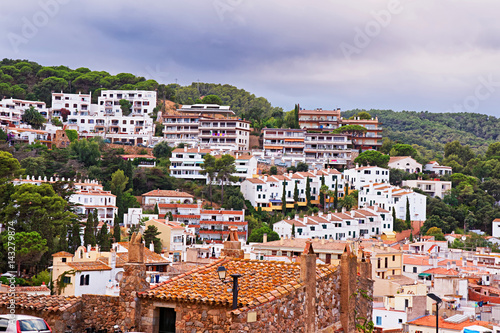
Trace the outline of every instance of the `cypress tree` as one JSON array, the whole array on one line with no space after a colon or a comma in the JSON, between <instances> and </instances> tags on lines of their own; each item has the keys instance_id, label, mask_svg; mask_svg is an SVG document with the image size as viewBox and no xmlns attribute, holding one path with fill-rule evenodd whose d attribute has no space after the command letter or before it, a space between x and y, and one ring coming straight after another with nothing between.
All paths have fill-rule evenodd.
<instances>
[{"instance_id":1,"label":"cypress tree","mask_svg":"<svg viewBox=\"0 0 500 333\"><path fill-rule=\"evenodd\" d=\"M409 198L407 196L406 205L406 224L408 228L408 229L412 229L411 219L410 208Z\"/></svg>"},{"instance_id":2,"label":"cypress tree","mask_svg":"<svg viewBox=\"0 0 500 333\"><path fill-rule=\"evenodd\" d=\"M70 253L71 252L75 252L78 247L81 246L80 228L80 224L78 220L74 220L71 226L70 235L70 236L68 240L68 245Z\"/></svg>"},{"instance_id":3,"label":"cypress tree","mask_svg":"<svg viewBox=\"0 0 500 333\"><path fill-rule=\"evenodd\" d=\"M110 241L110 236L108 232L107 224L105 221L101 228L97 238L97 242L101 249L101 251L109 251L111 246Z\"/></svg>"},{"instance_id":4,"label":"cypress tree","mask_svg":"<svg viewBox=\"0 0 500 333\"><path fill-rule=\"evenodd\" d=\"M84 238L84 244L85 246L90 245L94 246L95 244L95 236L93 228L94 222L92 211L88 213L87 221L85 225Z\"/></svg>"},{"instance_id":5,"label":"cypress tree","mask_svg":"<svg viewBox=\"0 0 500 333\"><path fill-rule=\"evenodd\" d=\"M153 214L154 214L158 215L159 213L158 203L155 203L154 210Z\"/></svg>"},{"instance_id":6,"label":"cypress tree","mask_svg":"<svg viewBox=\"0 0 500 333\"><path fill-rule=\"evenodd\" d=\"M297 182L295 182L294 193L294 210L297 211L298 211L298 208L299 194Z\"/></svg>"},{"instance_id":7,"label":"cypress tree","mask_svg":"<svg viewBox=\"0 0 500 333\"><path fill-rule=\"evenodd\" d=\"M320 205L323 207L325 207L325 199L323 194L322 196L320 192ZM325 185L325 179L324 175L322 175L321 180L321 187Z\"/></svg>"},{"instance_id":8,"label":"cypress tree","mask_svg":"<svg viewBox=\"0 0 500 333\"><path fill-rule=\"evenodd\" d=\"M117 214L115 214L114 219L114 226L113 233L114 241L116 242L120 242L121 240L121 235L120 222L118 217Z\"/></svg>"},{"instance_id":9,"label":"cypress tree","mask_svg":"<svg viewBox=\"0 0 500 333\"><path fill-rule=\"evenodd\" d=\"M336 180L334 192L334 201L333 203L335 211L337 210L338 204L338 178L336 178Z\"/></svg>"},{"instance_id":10,"label":"cypress tree","mask_svg":"<svg viewBox=\"0 0 500 333\"><path fill-rule=\"evenodd\" d=\"M294 112L295 120L295 124L294 124L296 129L299 129L300 128L299 123L299 105L297 104L296 103Z\"/></svg>"},{"instance_id":11,"label":"cypress tree","mask_svg":"<svg viewBox=\"0 0 500 333\"><path fill-rule=\"evenodd\" d=\"M283 182L282 202L282 213L285 217L286 213L286 179L284 179Z\"/></svg>"},{"instance_id":12,"label":"cypress tree","mask_svg":"<svg viewBox=\"0 0 500 333\"><path fill-rule=\"evenodd\" d=\"M294 239L295 237L295 224L293 223L292 226L291 235Z\"/></svg>"},{"instance_id":13,"label":"cypress tree","mask_svg":"<svg viewBox=\"0 0 500 333\"><path fill-rule=\"evenodd\" d=\"M98 231L99 219L99 215L97 209L94 209L93 218L93 229L95 242L97 239ZM94 247L96 243L94 243L93 245Z\"/></svg>"},{"instance_id":14,"label":"cypress tree","mask_svg":"<svg viewBox=\"0 0 500 333\"><path fill-rule=\"evenodd\" d=\"M309 207L311 203L311 194L310 179L311 178L307 177L306 184L306 196L307 206Z\"/></svg>"}]
</instances>

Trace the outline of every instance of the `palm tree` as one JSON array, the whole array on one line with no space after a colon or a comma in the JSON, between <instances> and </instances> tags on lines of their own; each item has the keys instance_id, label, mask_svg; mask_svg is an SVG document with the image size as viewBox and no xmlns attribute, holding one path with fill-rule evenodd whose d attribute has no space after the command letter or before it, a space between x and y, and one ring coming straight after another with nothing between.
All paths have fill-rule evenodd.
<instances>
[{"instance_id":1,"label":"palm tree","mask_svg":"<svg viewBox=\"0 0 500 333\"><path fill-rule=\"evenodd\" d=\"M327 211L326 210L326 195L329 190L328 186L326 185L322 185L320 188L320 193L322 194L323 200L323 212Z\"/></svg>"},{"instance_id":2,"label":"palm tree","mask_svg":"<svg viewBox=\"0 0 500 333\"><path fill-rule=\"evenodd\" d=\"M347 196L346 196L341 200L341 204L343 208L344 206L348 211L351 210L352 207L356 205L356 199L353 197L349 195Z\"/></svg>"},{"instance_id":3,"label":"palm tree","mask_svg":"<svg viewBox=\"0 0 500 333\"><path fill-rule=\"evenodd\" d=\"M207 175L208 179L209 189L210 204L212 207L212 183L215 178L216 174L216 160L214 156L207 153L204 157L204 163L201 164L202 171L201 169L200 174Z\"/></svg>"},{"instance_id":4,"label":"palm tree","mask_svg":"<svg viewBox=\"0 0 500 333\"><path fill-rule=\"evenodd\" d=\"M335 198L336 192L332 190L328 190L326 194L327 194L328 198L330 198L331 201L331 198ZM336 209L336 205L335 202L336 202L334 199L333 206L334 204L334 209ZM332 203L330 203L330 208L332 205Z\"/></svg>"}]
</instances>

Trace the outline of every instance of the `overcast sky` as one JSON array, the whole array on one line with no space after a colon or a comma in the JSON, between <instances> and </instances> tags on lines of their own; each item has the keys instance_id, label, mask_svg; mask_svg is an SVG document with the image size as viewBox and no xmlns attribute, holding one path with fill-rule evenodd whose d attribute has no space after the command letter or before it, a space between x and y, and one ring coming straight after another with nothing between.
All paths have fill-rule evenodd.
<instances>
[{"instance_id":1,"label":"overcast sky","mask_svg":"<svg viewBox=\"0 0 500 333\"><path fill-rule=\"evenodd\" d=\"M120 0L24 0L0 4L0 54L2 58L27 59L46 65L66 65L72 68L85 67L115 74L126 72L154 79L161 83L177 82L185 86L197 81L230 84L266 98L274 105L290 110L296 102L304 108L342 109L365 108L442 112L459 111L485 113L499 117L500 89L500 1L435 0L385 1L290 0L282 1L242 0L144 0L140 1Z\"/></svg>"}]
</instances>

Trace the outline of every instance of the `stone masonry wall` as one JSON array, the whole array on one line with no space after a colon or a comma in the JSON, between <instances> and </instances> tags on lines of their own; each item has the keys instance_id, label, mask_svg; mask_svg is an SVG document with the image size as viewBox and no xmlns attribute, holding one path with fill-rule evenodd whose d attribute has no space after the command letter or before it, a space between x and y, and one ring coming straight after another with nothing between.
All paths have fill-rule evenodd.
<instances>
[{"instance_id":1,"label":"stone masonry wall","mask_svg":"<svg viewBox=\"0 0 500 333\"><path fill-rule=\"evenodd\" d=\"M16 309L16 314L29 315L40 317L44 318L52 329L53 333L64 333L67 329L67 325L71 326L74 331L75 328L79 329L82 327L81 312L81 305L80 303L76 305L62 311L44 311L24 309ZM1 308L0 311L4 311Z\"/></svg>"},{"instance_id":2,"label":"stone masonry wall","mask_svg":"<svg viewBox=\"0 0 500 333\"><path fill-rule=\"evenodd\" d=\"M97 330L102 329L107 329L109 333L113 331L113 326L118 323L120 311L119 297L115 296L95 295L90 295L84 294L82 297L82 329L93 327Z\"/></svg>"}]
</instances>

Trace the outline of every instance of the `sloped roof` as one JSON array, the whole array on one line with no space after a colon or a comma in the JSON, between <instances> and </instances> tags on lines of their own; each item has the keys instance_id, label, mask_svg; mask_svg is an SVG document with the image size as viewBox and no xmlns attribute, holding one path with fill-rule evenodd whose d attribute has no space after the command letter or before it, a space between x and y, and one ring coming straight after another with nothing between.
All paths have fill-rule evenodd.
<instances>
[{"instance_id":1,"label":"sloped roof","mask_svg":"<svg viewBox=\"0 0 500 333\"><path fill-rule=\"evenodd\" d=\"M446 275L457 276L460 274L454 269L446 269L442 267L438 267L436 268L432 268L425 271L423 273L435 274L442 275Z\"/></svg>"},{"instance_id":2,"label":"sloped roof","mask_svg":"<svg viewBox=\"0 0 500 333\"><path fill-rule=\"evenodd\" d=\"M144 247L144 261L146 265L161 264L166 264L170 262L170 261L164 258L160 255L152 251L151 251L146 247ZM127 242L119 242L118 244L123 247L127 249L127 252L121 252L117 253L117 258L116 267L123 267L123 264L128 262L128 257L129 243Z\"/></svg>"},{"instance_id":3,"label":"sloped roof","mask_svg":"<svg viewBox=\"0 0 500 333\"><path fill-rule=\"evenodd\" d=\"M306 245L307 239L296 238L294 239L286 239L268 242L254 245L255 248L265 248L269 247L280 248L297 248L297 252L302 252ZM343 252L345 248L347 243L344 241L339 241L325 240L324 245L319 239L315 239L311 242L315 250L323 249L328 250L337 250ZM283 242L283 244L280 243Z\"/></svg>"},{"instance_id":4,"label":"sloped roof","mask_svg":"<svg viewBox=\"0 0 500 333\"><path fill-rule=\"evenodd\" d=\"M54 257L73 257L73 254L70 253L65 251L62 251L55 253L51 256Z\"/></svg>"},{"instance_id":5,"label":"sloped roof","mask_svg":"<svg viewBox=\"0 0 500 333\"><path fill-rule=\"evenodd\" d=\"M107 270L111 270L111 267L99 260L95 261L87 262L67 262L66 264L70 267L76 270L81 271L92 271Z\"/></svg>"},{"instance_id":6,"label":"sloped roof","mask_svg":"<svg viewBox=\"0 0 500 333\"><path fill-rule=\"evenodd\" d=\"M246 181L247 181L254 184L264 184L266 183L262 180L257 178L247 178Z\"/></svg>"},{"instance_id":7,"label":"sloped roof","mask_svg":"<svg viewBox=\"0 0 500 333\"><path fill-rule=\"evenodd\" d=\"M70 296L42 295L35 295L37 296L21 293L16 294L16 308L34 310L40 313L43 311L52 312L63 312L75 305L80 301L80 297ZM6 308L10 303L11 297L9 297L9 293L0 293L0 308Z\"/></svg>"},{"instance_id":8,"label":"sloped roof","mask_svg":"<svg viewBox=\"0 0 500 333\"><path fill-rule=\"evenodd\" d=\"M146 196L169 197L186 197L193 198L193 195L189 194L189 193L173 190L152 190L152 191L142 194L143 197Z\"/></svg>"},{"instance_id":9,"label":"sloped roof","mask_svg":"<svg viewBox=\"0 0 500 333\"><path fill-rule=\"evenodd\" d=\"M240 274L238 299L239 305L246 307L253 307L281 297L303 286L300 280L300 264L279 262L229 258L224 258L210 264L180 275L160 284L148 291L140 293L140 297L158 299L166 301L181 301L219 304L223 306L230 306L232 302L232 293L227 291L228 286L220 281L216 270L220 266L224 266L230 274ZM334 273L336 266L320 265L316 267L317 279Z\"/></svg>"},{"instance_id":10,"label":"sloped roof","mask_svg":"<svg viewBox=\"0 0 500 333\"><path fill-rule=\"evenodd\" d=\"M441 317L438 318L439 324L439 328L460 331L464 328L470 326L477 325L487 327L489 323L485 321L476 321L470 322L468 319L460 323L453 323L445 321L445 319ZM421 317L407 323L407 324L429 327L436 327L436 316L426 316L425 317Z\"/></svg>"}]
</instances>

